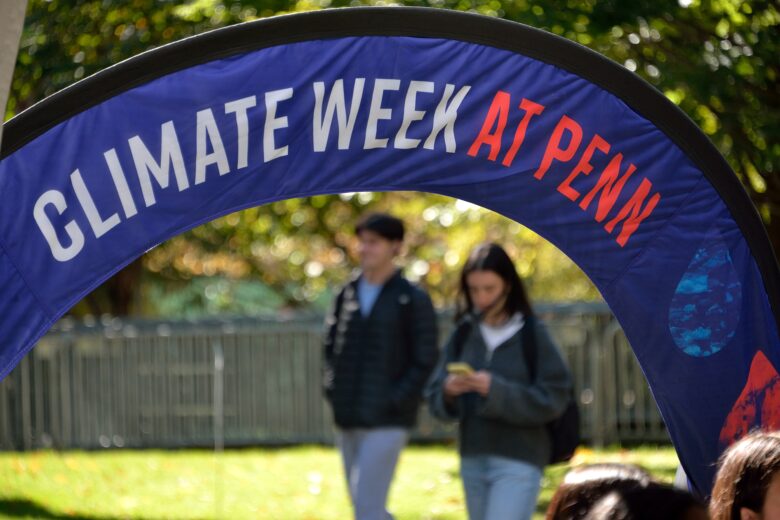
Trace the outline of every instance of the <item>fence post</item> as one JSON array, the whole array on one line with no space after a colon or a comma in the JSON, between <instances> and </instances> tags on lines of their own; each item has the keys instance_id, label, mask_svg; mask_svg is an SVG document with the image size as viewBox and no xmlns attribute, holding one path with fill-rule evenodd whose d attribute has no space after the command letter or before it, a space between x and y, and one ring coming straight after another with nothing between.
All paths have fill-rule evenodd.
<instances>
[{"instance_id":1,"label":"fence post","mask_svg":"<svg viewBox=\"0 0 780 520\"><path fill-rule=\"evenodd\" d=\"M604 356L603 352L604 324L600 318L596 317L593 329L590 334L587 347L591 386L593 394L593 410L591 428L591 435L592 443L595 448L602 448L605 442L604 419L603 363Z\"/></svg>"},{"instance_id":2,"label":"fence post","mask_svg":"<svg viewBox=\"0 0 780 520\"><path fill-rule=\"evenodd\" d=\"M216 341L213 345L214 355L214 371L213 404L214 442L216 470L215 473L215 518L218 519L222 518L223 494L224 488L223 484L222 465L222 461L220 456L224 450L224 352L220 342Z\"/></svg>"}]
</instances>

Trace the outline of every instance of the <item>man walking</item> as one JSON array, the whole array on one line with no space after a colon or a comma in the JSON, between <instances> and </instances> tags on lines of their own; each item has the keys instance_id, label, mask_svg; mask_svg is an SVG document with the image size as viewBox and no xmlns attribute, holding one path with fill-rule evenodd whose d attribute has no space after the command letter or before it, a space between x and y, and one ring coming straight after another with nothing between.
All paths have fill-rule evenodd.
<instances>
[{"instance_id":1,"label":"man walking","mask_svg":"<svg viewBox=\"0 0 780 520\"><path fill-rule=\"evenodd\" d=\"M356 520L387 520L392 518L385 505L399 455L415 423L422 391L438 357L436 318L430 298L423 290L407 281L395 265L395 260L400 253L404 235L404 224L392 215L374 213L362 218L356 227L359 243L360 271L340 292L327 319L324 342L325 366L325 394L332 407L337 428L337 443L342 455L347 482Z\"/></svg>"}]
</instances>

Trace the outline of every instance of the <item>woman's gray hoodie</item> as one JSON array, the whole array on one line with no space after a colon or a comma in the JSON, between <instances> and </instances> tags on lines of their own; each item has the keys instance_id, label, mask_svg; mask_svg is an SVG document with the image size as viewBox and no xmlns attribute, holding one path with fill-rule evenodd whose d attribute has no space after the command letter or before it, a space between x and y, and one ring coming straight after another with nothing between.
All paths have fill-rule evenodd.
<instances>
[{"instance_id":1,"label":"woman's gray hoodie","mask_svg":"<svg viewBox=\"0 0 780 520\"><path fill-rule=\"evenodd\" d=\"M459 445L461 456L490 455L507 457L531 463L543 468L550 458L551 442L545 424L562 414L567 404L572 386L571 376L559 351L543 325L534 317L527 317L522 329L495 349L488 362L487 347L474 317L468 315L464 320L472 320L458 357L454 343L457 332L453 332L444 347L444 351L426 389L426 399L433 415L443 421L459 421ZM468 362L475 370L485 369L491 373L491 385L486 398L474 393L461 395L450 404L444 400L443 385L447 375L446 365L454 361ZM533 332L537 350L537 366L535 380L531 381L523 350Z\"/></svg>"}]
</instances>

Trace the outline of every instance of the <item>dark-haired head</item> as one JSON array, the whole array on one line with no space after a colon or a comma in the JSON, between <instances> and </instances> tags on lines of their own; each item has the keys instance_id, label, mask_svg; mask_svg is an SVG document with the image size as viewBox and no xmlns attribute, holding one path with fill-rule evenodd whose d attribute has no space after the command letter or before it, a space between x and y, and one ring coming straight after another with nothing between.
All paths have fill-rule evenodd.
<instances>
[{"instance_id":1,"label":"dark-haired head","mask_svg":"<svg viewBox=\"0 0 780 520\"><path fill-rule=\"evenodd\" d=\"M521 280L511 259L502 247L494 243L484 243L473 249L462 270L455 320L460 320L464 315L474 312L479 313L485 309L476 308L472 295L473 287L471 276L475 272L486 273L492 273L498 277L503 284L502 289L495 299L495 307L501 307L501 311L509 317L519 311L527 316L532 315L533 311ZM492 312L498 310L491 307Z\"/></svg>"},{"instance_id":2,"label":"dark-haired head","mask_svg":"<svg viewBox=\"0 0 780 520\"><path fill-rule=\"evenodd\" d=\"M646 486L612 491L594 504L584 520L707 520L707 508L690 493L665 484L653 482Z\"/></svg>"},{"instance_id":3,"label":"dark-haired head","mask_svg":"<svg viewBox=\"0 0 780 520\"><path fill-rule=\"evenodd\" d=\"M766 508L778 507L780 500L780 478L780 432L755 432L743 438L727 449L721 457L710 504L710 515L715 520L750 519L769 518Z\"/></svg>"},{"instance_id":4,"label":"dark-haired head","mask_svg":"<svg viewBox=\"0 0 780 520\"><path fill-rule=\"evenodd\" d=\"M652 481L652 476L640 467L632 465L612 463L602 463L575 467L566 474L563 481L556 491L547 510L546 520L579 520L584 518L594 504L606 495L613 491L647 487Z\"/></svg>"},{"instance_id":5,"label":"dark-haired head","mask_svg":"<svg viewBox=\"0 0 780 520\"><path fill-rule=\"evenodd\" d=\"M358 222L356 226L356 233L359 237L365 231L370 231L389 241L396 241L401 242L404 238L404 226L401 220L391 215L383 213L369 213L362 217Z\"/></svg>"}]
</instances>

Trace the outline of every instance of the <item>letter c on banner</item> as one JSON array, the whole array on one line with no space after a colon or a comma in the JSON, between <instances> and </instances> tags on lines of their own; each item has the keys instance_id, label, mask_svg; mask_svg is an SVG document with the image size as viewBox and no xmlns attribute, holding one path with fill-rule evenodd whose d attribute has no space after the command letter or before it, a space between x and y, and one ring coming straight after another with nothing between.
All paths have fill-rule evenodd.
<instances>
[{"instance_id":1,"label":"letter c on banner","mask_svg":"<svg viewBox=\"0 0 780 520\"><path fill-rule=\"evenodd\" d=\"M48 244L55 259L61 262L66 262L74 258L82 249L84 245L84 235L76 222L72 220L65 225L64 229L72 242L68 247L64 246L60 240L52 222L46 213L46 205L53 205L60 215L68 208L65 199L62 193L56 190L49 190L42 194L35 203L33 214L37 224Z\"/></svg>"}]
</instances>

